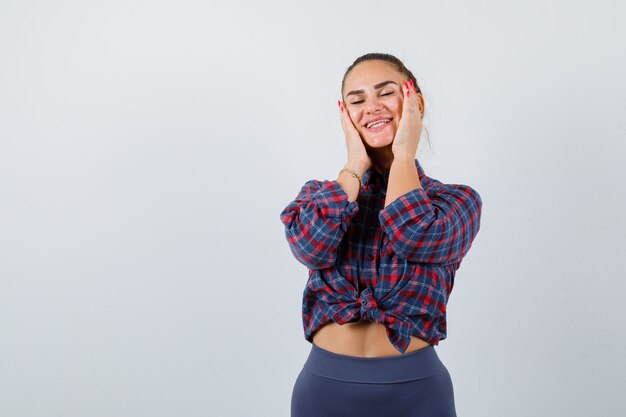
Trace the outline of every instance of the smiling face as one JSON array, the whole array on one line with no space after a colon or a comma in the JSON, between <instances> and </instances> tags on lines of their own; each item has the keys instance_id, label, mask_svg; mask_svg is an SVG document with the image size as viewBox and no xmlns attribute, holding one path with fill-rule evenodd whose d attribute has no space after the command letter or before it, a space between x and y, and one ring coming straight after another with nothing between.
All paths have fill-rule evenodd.
<instances>
[{"instance_id":1,"label":"smiling face","mask_svg":"<svg viewBox=\"0 0 626 417\"><path fill-rule=\"evenodd\" d=\"M356 128L367 145L372 148L378 148L390 145L394 138L402 113L403 99L402 84L409 79L386 62L379 60L363 61L352 69L345 79L343 97L350 116Z\"/></svg>"}]
</instances>

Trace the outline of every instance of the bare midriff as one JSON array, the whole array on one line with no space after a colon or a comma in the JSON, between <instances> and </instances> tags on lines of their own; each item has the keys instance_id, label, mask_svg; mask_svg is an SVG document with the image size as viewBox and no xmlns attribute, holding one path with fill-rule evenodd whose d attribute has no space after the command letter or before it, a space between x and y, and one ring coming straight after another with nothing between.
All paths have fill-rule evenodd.
<instances>
[{"instance_id":1,"label":"bare midriff","mask_svg":"<svg viewBox=\"0 0 626 417\"><path fill-rule=\"evenodd\" d=\"M403 354L389 341L385 326L379 322L363 321L347 323L342 325L332 321L324 325L313 334L312 340L315 345L322 348L335 353L353 356L364 357L377 357L399 355ZM421 349L430 345L427 341L412 335L406 353Z\"/></svg>"}]
</instances>

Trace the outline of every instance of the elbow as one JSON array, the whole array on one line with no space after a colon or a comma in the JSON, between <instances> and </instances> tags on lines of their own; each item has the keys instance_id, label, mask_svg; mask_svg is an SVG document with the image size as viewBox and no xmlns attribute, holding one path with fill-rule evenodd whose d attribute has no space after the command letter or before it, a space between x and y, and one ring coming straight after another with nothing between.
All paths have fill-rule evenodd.
<instances>
[{"instance_id":1,"label":"elbow","mask_svg":"<svg viewBox=\"0 0 626 417\"><path fill-rule=\"evenodd\" d=\"M314 254L310 252L306 252L299 250L292 246L291 250L294 256L298 261L309 269L313 270L322 269L328 268L334 266L336 262L336 256L333 254Z\"/></svg>"},{"instance_id":2,"label":"elbow","mask_svg":"<svg viewBox=\"0 0 626 417\"><path fill-rule=\"evenodd\" d=\"M400 258L409 262L442 265L453 263L457 260L455 253L449 250L442 250L442 248L426 244L421 245L404 243L397 241L389 243L394 254Z\"/></svg>"},{"instance_id":3,"label":"elbow","mask_svg":"<svg viewBox=\"0 0 626 417\"><path fill-rule=\"evenodd\" d=\"M389 243L394 254L400 258L411 262L442 265L453 263L457 261L461 255L463 245L458 232L454 225L447 222L433 222L426 228L422 227L411 232L399 233L392 235Z\"/></svg>"},{"instance_id":4,"label":"elbow","mask_svg":"<svg viewBox=\"0 0 626 417\"><path fill-rule=\"evenodd\" d=\"M337 255L333 245L328 246L328 242L325 240L315 241L310 234L304 233L299 229L286 229L285 233L290 250L296 260L310 269L322 269L330 267L336 264Z\"/></svg>"}]
</instances>

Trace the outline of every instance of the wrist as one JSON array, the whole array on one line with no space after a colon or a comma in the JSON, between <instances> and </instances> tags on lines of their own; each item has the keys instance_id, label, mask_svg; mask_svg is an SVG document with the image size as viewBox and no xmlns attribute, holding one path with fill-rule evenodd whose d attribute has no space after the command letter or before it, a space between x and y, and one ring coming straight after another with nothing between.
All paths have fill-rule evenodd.
<instances>
[{"instance_id":1,"label":"wrist","mask_svg":"<svg viewBox=\"0 0 626 417\"><path fill-rule=\"evenodd\" d=\"M392 162L393 163L397 163L395 162L402 163L406 163L410 162L414 164L415 156L410 154L411 153L400 153L396 155L394 153L394 158Z\"/></svg>"},{"instance_id":2,"label":"wrist","mask_svg":"<svg viewBox=\"0 0 626 417\"><path fill-rule=\"evenodd\" d=\"M338 178L342 176L340 175L345 173L345 174L357 180L359 185L359 189L361 188L362 182L361 184L362 177L360 173L356 172L349 167L345 167L341 169L339 173Z\"/></svg>"},{"instance_id":3,"label":"wrist","mask_svg":"<svg viewBox=\"0 0 626 417\"><path fill-rule=\"evenodd\" d=\"M349 161L341 168L344 169L349 169L355 172L359 175L361 176L366 172L368 168L366 164L355 162Z\"/></svg>"}]
</instances>

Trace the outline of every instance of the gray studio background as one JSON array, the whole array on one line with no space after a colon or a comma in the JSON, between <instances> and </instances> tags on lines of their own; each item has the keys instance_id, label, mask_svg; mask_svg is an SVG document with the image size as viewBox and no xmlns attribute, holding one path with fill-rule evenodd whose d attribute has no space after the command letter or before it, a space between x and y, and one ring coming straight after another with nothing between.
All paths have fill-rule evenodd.
<instances>
[{"instance_id":1,"label":"gray studio background","mask_svg":"<svg viewBox=\"0 0 626 417\"><path fill-rule=\"evenodd\" d=\"M621 2L384 1L218 3L202 1L0 1L0 417L144 417L186 416L288 417L291 389L311 347L303 338L300 305L308 270L291 256L278 215L308 179L335 179L347 156L336 103L344 69L360 54L385 51L399 56L416 75L426 100L425 130L418 154L427 174L446 183L467 183L479 191L483 200L481 231L458 272L448 307L448 337L436 349L453 377L459 417L518 416L618 417L626 414L623 397L626 387L625 284L626 211L624 157L626 133L626 91L625 6Z\"/></svg>"}]
</instances>

